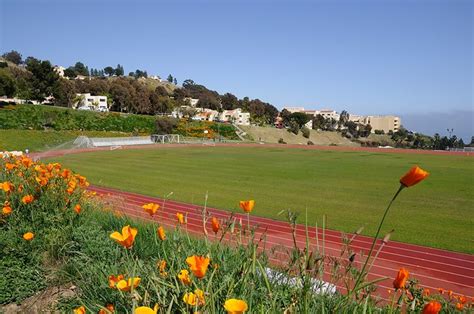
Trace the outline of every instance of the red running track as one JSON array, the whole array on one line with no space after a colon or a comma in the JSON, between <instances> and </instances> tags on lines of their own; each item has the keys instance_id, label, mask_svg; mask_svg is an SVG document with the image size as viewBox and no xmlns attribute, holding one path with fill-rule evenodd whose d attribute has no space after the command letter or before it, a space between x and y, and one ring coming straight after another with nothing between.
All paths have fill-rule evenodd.
<instances>
[{"instance_id":1,"label":"red running track","mask_svg":"<svg viewBox=\"0 0 474 314\"><path fill-rule=\"evenodd\" d=\"M408 269L411 277L417 278L422 286L434 291L440 288L451 290L456 294L472 298L474 294L474 255L459 253L392 241L383 247L369 274L369 280L386 277L390 278L379 283L377 292L382 299L388 299L388 289L392 289L392 281L399 269L403 267ZM104 187L90 186L89 189L100 195L116 209L130 217L155 221L167 227L174 227L176 223L176 212L187 213L187 227L189 232L199 235L203 234L202 218L200 213L202 206L167 200L165 204L163 199ZM293 242L289 224L281 221L251 215L250 225L257 228L256 239L266 232L266 250L276 247L293 248ZM325 251L327 255L338 256L342 245L341 231L325 230ZM358 235L352 243L351 247L356 253L355 265L360 267L362 260L361 253L367 254L373 238ZM144 203L154 202L162 206L157 217L152 218L140 208ZM322 231L310 226L309 233L312 248L317 247L316 236L318 237L320 247L322 242ZM305 225L297 225L297 245L301 248L305 247L306 238ZM230 212L213 208L206 208L210 213L220 219L229 218ZM244 225L247 221L247 215L236 212L235 218L242 219ZM285 256L281 254L274 258L276 262ZM210 225L206 228L211 231Z\"/></svg>"}]
</instances>

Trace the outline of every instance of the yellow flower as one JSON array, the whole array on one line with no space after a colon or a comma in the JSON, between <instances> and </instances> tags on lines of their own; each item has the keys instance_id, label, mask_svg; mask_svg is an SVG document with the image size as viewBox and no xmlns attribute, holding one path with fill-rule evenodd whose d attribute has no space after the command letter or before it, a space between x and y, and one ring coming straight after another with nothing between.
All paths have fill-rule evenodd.
<instances>
[{"instance_id":1,"label":"yellow flower","mask_svg":"<svg viewBox=\"0 0 474 314\"><path fill-rule=\"evenodd\" d=\"M255 205L255 201L253 200L248 200L246 201L240 201L239 205L246 213L250 213L253 209Z\"/></svg>"},{"instance_id":2,"label":"yellow flower","mask_svg":"<svg viewBox=\"0 0 474 314\"><path fill-rule=\"evenodd\" d=\"M142 207L145 211L146 212L150 214L150 216L152 216L156 213L160 206L157 204L153 203L149 203L142 206Z\"/></svg>"},{"instance_id":3,"label":"yellow flower","mask_svg":"<svg viewBox=\"0 0 474 314\"><path fill-rule=\"evenodd\" d=\"M187 257L186 261L189 266L191 270L197 278L203 278L205 275L207 270L210 263L210 259L206 257L193 255L195 256Z\"/></svg>"},{"instance_id":4,"label":"yellow flower","mask_svg":"<svg viewBox=\"0 0 474 314\"><path fill-rule=\"evenodd\" d=\"M160 240L164 241L166 238L166 234L164 229L161 225L157 230L157 233L160 239Z\"/></svg>"},{"instance_id":5,"label":"yellow flower","mask_svg":"<svg viewBox=\"0 0 474 314\"><path fill-rule=\"evenodd\" d=\"M132 228L128 225L122 228L122 233L120 233L116 231L111 234L110 237L111 238L121 245L128 249L132 247L136 236L138 232L136 228Z\"/></svg>"},{"instance_id":6,"label":"yellow flower","mask_svg":"<svg viewBox=\"0 0 474 314\"><path fill-rule=\"evenodd\" d=\"M166 268L167 262L164 260L160 260L157 264L157 265L159 269L160 275L163 277L167 276L167 274L165 270Z\"/></svg>"},{"instance_id":7,"label":"yellow flower","mask_svg":"<svg viewBox=\"0 0 474 314\"><path fill-rule=\"evenodd\" d=\"M74 314L85 314L86 312L86 310L84 306L81 306L75 309L74 310Z\"/></svg>"},{"instance_id":8,"label":"yellow flower","mask_svg":"<svg viewBox=\"0 0 474 314\"><path fill-rule=\"evenodd\" d=\"M190 292L186 293L183 297L183 302L184 302L189 305L193 306L200 305L205 305L204 294L203 290L197 289L193 292L195 293Z\"/></svg>"},{"instance_id":9,"label":"yellow flower","mask_svg":"<svg viewBox=\"0 0 474 314\"><path fill-rule=\"evenodd\" d=\"M186 270L181 270L177 277L184 285L188 285L191 284L191 278L189 276L189 272Z\"/></svg>"},{"instance_id":10,"label":"yellow flower","mask_svg":"<svg viewBox=\"0 0 474 314\"><path fill-rule=\"evenodd\" d=\"M242 300L236 299L230 299L225 301L224 307L228 314L240 314L245 312L248 308L248 306L246 302Z\"/></svg>"},{"instance_id":11,"label":"yellow flower","mask_svg":"<svg viewBox=\"0 0 474 314\"><path fill-rule=\"evenodd\" d=\"M133 285L133 288L136 288L139 284L141 280L141 278L139 277L132 277L134 278L130 278L127 280L120 280L116 285L117 289L121 290L122 291L130 291L132 286ZM133 284L132 283L133 281Z\"/></svg>"},{"instance_id":12,"label":"yellow flower","mask_svg":"<svg viewBox=\"0 0 474 314\"><path fill-rule=\"evenodd\" d=\"M185 222L184 215L181 213L176 213L176 215L177 219L180 224L184 224Z\"/></svg>"},{"instance_id":13,"label":"yellow flower","mask_svg":"<svg viewBox=\"0 0 474 314\"><path fill-rule=\"evenodd\" d=\"M34 237L35 236L34 233L30 232L28 232L23 235L23 239L27 241L31 241Z\"/></svg>"},{"instance_id":14,"label":"yellow flower","mask_svg":"<svg viewBox=\"0 0 474 314\"><path fill-rule=\"evenodd\" d=\"M134 314L156 314L159 308L158 304L155 304L154 308L152 309L148 307L143 306L135 309Z\"/></svg>"}]
</instances>

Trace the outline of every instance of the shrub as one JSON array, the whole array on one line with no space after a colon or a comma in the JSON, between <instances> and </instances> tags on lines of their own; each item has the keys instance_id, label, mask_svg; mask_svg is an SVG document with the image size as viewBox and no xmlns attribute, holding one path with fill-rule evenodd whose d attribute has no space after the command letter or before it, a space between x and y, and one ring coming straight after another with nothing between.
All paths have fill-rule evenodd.
<instances>
[{"instance_id":1,"label":"shrub","mask_svg":"<svg viewBox=\"0 0 474 314\"><path fill-rule=\"evenodd\" d=\"M156 119L156 133L159 134L172 134L174 129L178 124L179 120L175 118L165 117L160 117Z\"/></svg>"},{"instance_id":2,"label":"shrub","mask_svg":"<svg viewBox=\"0 0 474 314\"><path fill-rule=\"evenodd\" d=\"M296 135L298 134L300 129L298 123L292 120L289 123L288 129L287 131L292 133Z\"/></svg>"},{"instance_id":3,"label":"shrub","mask_svg":"<svg viewBox=\"0 0 474 314\"><path fill-rule=\"evenodd\" d=\"M376 129L375 131L374 129L374 133L378 135L380 135L385 134L384 130L380 130Z\"/></svg>"},{"instance_id":4,"label":"shrub","mask_svg":"<svg viewBox=\"0 0 474 314\"><path fill-rule=\"evenodd\" d=\"M310 137L310 131L307 127L303 127L301 130L303 137L308 138Z\"/></svg>"},{"instance_id":5,"label":"shrub","mask_svg":"<svg viewBox=\"0 0 474 314\"><path fill-rule=\"evenodd\" d=\"M283 138L279 138L278 143L281 144L287 144L284 140Z\"/></svg>"},{"instance_id":6,"label":"shrub","mask_svg":"<svg viewBox=\"0 0 474 314\"><path fill-rule=\"evenodd\" d=\"M315 144L311 141L309 141L308 140L307 145L313 145Z\"/></svg>"}]
</instances>

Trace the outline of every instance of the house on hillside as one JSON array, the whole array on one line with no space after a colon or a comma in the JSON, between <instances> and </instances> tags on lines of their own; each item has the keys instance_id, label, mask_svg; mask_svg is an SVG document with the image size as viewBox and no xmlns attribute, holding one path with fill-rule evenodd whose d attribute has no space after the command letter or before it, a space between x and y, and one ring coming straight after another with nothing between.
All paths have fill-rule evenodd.
<instances>
[{"instance_id":1,"label":"house on hillside","mask_svg":"<svg viewBox=\"0 0 474 314\"><path fill-rule=\"evenodd\" d=\"M86 93L82 94L77 94L77 101L73 104L73 108L79 110L97 111L102 112L108 112L109 110L107 102L107 96L93 96L89 93Z\"/></svg>"},{"instance_id":2,"label":"house on hillside","mask_svg":"<svg viewBox=\"0 0 474 314\"><path fill-rule=\"evenodd\" d=\"M242 112L242 108L235 108L237 109L229 110L225 110L220 114L219 119L222 122L229 122L234 123L238 125L250 125L250 113L246 112Z\"/></svg>"},{"instance_id":3,"label":"house on hillside","mask_svg":"<svg viewBox=\"0 0 474 314\"><path fill-rule=\"evenodd\" d=\"M214 121L218 120L219 114L219 112L215 110L207 109L203 109L191 118L194 120L199 121Z\"/></svg>"}]
</instances>

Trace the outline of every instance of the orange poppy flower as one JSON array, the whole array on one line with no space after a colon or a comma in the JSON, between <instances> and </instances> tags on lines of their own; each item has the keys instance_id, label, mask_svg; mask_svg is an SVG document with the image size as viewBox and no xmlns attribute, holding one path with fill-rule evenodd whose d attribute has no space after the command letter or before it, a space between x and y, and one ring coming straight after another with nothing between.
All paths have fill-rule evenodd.
<instances>
[{"instance_id":1,"label":"orange poppy flower","mask_svg":"<svg viewBox=\"0 0 474 314\"><path fill-rule=\"evenodd\" d=\"M12 210L11 205L10 207L10 202L7 201L6 200L2 209L2 213L3 215L7 215L11 214Z\"/></svg>"},{"instance_id":2,"label":"orange poppy flower","mask_svg":"<svg viewBox=\"0 0 474 314\"><path fill-rule=\"evenodd\" d=\"M465 304L467 302L467 298L464 296L459 296L459 299L460 303Z\"/></svg>"},{"instance_id":3,"label":"orange poppy flower","mask_svg":"<svg viewBox=\"0 0 474 314\"><path fill-rule=\"evenodd\" d=\"M426 288L424 288L423 291L423 295L425 296L429 296L430 294L430 289Z\"/></svg>"},{"instance_id":4,"label":"orange poppy flower","mask_svg":"<svg viewBox=\"0 0 474 314\"><path fill-rule=\"evenodd\" d=\"M218 219L216 217L212 217L211 221L212 229L215 234L217 234L220 228L220 225Z\"/></svg>"},{"instance_id":5,"label":"orange poppy flower","mask_svg":"<svg viewBox=\"0 0 474 314\"><path fill-rule=\"evenodd\" d=\"M65 180L66 179L70 176L71 172L69 169L64 169L61 174L61 178L62 176Z\"/></svg>"},{"instance_id":6,"label":"orange poppy flower","mask_svg":"<svg viewBox=\"0 0 474 314\"><path fill-rule=\"evenodd\" d=\"M17 166L17 165L10 163L6 163L5 166L6 170L10 171L18 167Z\"/></svg>"},{"instance_id":7,"label":"orange poppy flower","mask_svg":"<svg viewBox=\"0 0 474 314\"><path fill-rule=\"evenodd\" d=\"M74 207L74 211L78 214L80 214L81 210L81 206L80 204L76 204Z\"/></svg>"},{"instance_id":8,"label":"orange poppy flower","mask_svg":"<svg viewBox=\"0 0 474 314\"><path fill-rule=\"evenodd\" d=\"M422 311L422 314L437 314L441 311L442 305L437 301L431 301L425 305Z\"/></svg>"},{"instance_id":9,"label":"orange poppy flower","mask_svg":"<svg viewBox=\"0 0 474 314\"><path fill-rule=\"evenodd\" d=\"M21 161L21 162L24 166L28 168L29 167L33 164L33 162L30 158L24 157L23 157Z\"/></svg>"},{"instance_id":10,"label":"orange poppy flower","mask_svg":"<svg viewBox=\"0 0 474 314\"><path fill-rule=\"evenodd\" d=\"M28 232L23 235L23 239L27 241L31 241L34 237L35 236L34 233L30 232Z\"/></svg>"},{"instance_id":11,"label":"orange poppy flower","mask_svg":"<svg viewBox=\"0 0 474 314\"><path fill-rule=\"evenodd\" d=\"M27 204L32 203L34 199L35 198L31 195L27 195L22 198L22 203Z\"/></svg>"},{"instance_id":12,"label":"orange poppy flower","mask_svg":"<svg viewBox=\"0 0 474 314\"><path fill-rule=\"evenodd\" d=\"M441 294L444 294L445 290L442 288L438 288L438 292Z\"/></svg>"},{"instance_id":13,"label":"orange poppy flower","mask_svg":"<svg viewBox=\"0 0 474 314\"><path fill-rule=\"evenodd\" d=\"M23 184L20 184L18 187L18 192L21 192L19 193L23 192L24 188Z\"/></svg>"},{"instance_id":14,"label":"orange poppy flower","mask_svg":"<svg viewBox=\"0 0 474 314\"><path fill-rule=\"evenodd\" d=\"M177 277L184 285L188 285L192 282L190 277L189 276L189 272L186 270L181 270Z\"/></svg>"},{"instance_id":15,"label":"orange poppy flower","mask_svg":"<svg viewBox=\"0 0 474 314\"><path fill-rule=\"evenodd\" d=\"M109 303L106 305L106 309L113 313L115 309L113 304Z\"/></svg>"},{"instance_id":16,"label":"orange poppy flower","mask_svg":"<svg viewBox=\"0 0 474 314\"><path fill-rule=\"evenodd\" d=\"M81 306L75 309L74 310L74 314L86 314L86 310L84 306Z\"/></svg>"},{"instance_id":17,"label":"orange poppy flower","mask_svg":"<svg viewBox=\"0 0 474 314\"><path fill-rule=\"evenodd\" d=\"M39 177L35 177L35 179L40 186L44 186L47 185L48 181L48 177L47 179L45 176L41 176Z\"/></svg>"},{"instance_id":18,"label":"orange poppy flower","mask_svg":"<svg viewBox=\"0 0 474 314\"><path fill-rule=\"evenodd\" d=\"M116 288L122 291L130 291L133 285L134 290L138 286L141 280L141 278L139 277L132 277L134 278L130 278L127 280L121 280L116 284Z\"/></svg>"},{"instance_id":19,"label":"orange poppy flower","mask_svg":"<svg viewBox=\"0 0 474 314\"><path fill-rule=\"evenodd\" d=\"M234 299L225 300L224 307L228 314L241 314L247 311L248 307L247 303L244 300Z\"/></svg>"},{"instance_id":20,"label":"orange poppy flower","mask_svg":"<svg viewBox=\"0 0 474 314\"><path fill-rule=\"evenodd\" d=\"M121 245L128 249L132 247L136 236L138 231L136 228L132 228L128 225L122 228L122 233L120 233L116 231L111 234L110 237L111 238Z\"/></svg>"},{"instance_id":21,"label":"orange poppy flower","mask_svg":"<svg viewBox=\"0 0 474 314\"><path fill-rule=\"evenodd\" d=\"M153 203L149 203L142 206L142 207L145 211L146 212L152 216L156 213L160 206L157 204Z\"/></svg>"},{"instance_id":22,"label":"orange poppy flower","mask_svg":"<svg viewBox=\"0 0 474 314\"><path fill-rule=\"evenodd\" d=\"M160 240L164 241L166 238L166 234L164 229L161 225L157 230L158 238L159 236Z\"/></svg>"},{"instance_id":23,"label":"orange poppy flower","mask_svg":"<svg viewBox=\"0 0 474 314\"><path fill-rule=\"evenodd\" d=\"M393 280L393 285L395 289L404 289L406 284L407 278L408 280L409 273L405 268L401 268L398 273L394 281Z\"/></svg>"},{"instance_id":24,"label":"orange poppy flower","mask_svg":"<svg viewBox=\"0 0 474 314\"><path fill-rule=\"evenodd\" d=\"M154 308L152 310L150 307L146 307L144 306L135 308L134 313L135 314L155 314L157 313L159 308L158 304L155 304Z\"/></svg>"},{"instance_id":25,"label":"orange poppy flower","mask_svg":"<svg viewBox=\"0 0 474 314\"><path fill-rule=\"evenodd\" d=\"M190 292L186 293L183 297L183 302L184 302L189 305L193 306L200 305L205 305L204 294L203 290L197 289L193 292L195 293Z\"/></svg>"},{"instance_id":26,"label":"orange poppy flower","mask_svg":"<svg viewBox=\"0 0 474 314\"><path fill-rule=\"evenodd\" d=\"M457 304L456 302L456 309L460 311L462 311L464 309L464 305L463 304L458 302Z\"/></svg>"},{"instance_id":27,"label":"orange poppy flower","mask_svg":"<svg viewBox=\"0 0 474 314\"><path fill-rule=\"evenodd\" d=\"M408 187L415 185L425 179L429 174L428 172L422 169L417 166L413 166L400 180L400 182L403 186Z\"/></svg>"},{"instance_id":28,"label":"orange poppy flower","mask_svg":"<svg viewBox=\"0 0 474 314\"><path fill-rule=\"evenodd\" d=\"M185 222L184 215L181 213L176 213L176 216L179 224L184 224Z\"/></svg>"},{"instance_id":29,"label":"orange poppy flower","mask_svg":"<svg viewBox=\"0 0 474 314\"><path fill-rule=\"evenodd\" d=\"M108 279L109 287L110 288L115 288L117 283L125 278L124 277L122 274L120 274L116 276L114 275L110 275Z\"/></svg>"},{"instance_id":30,"label":"orange poppy flower","mask_svg":"<svg viewBox=\"0 0 474 314\"><path fill-rule=\"evenodd\" d=\"M13 191L14 187L14 185L10 182L6 181L4 182L0 185L0 186L3 190L5 193L9 193L9 192Z\"/></svg>"},{"instance_id":31,"label":"orange poppy flower","mask_svg":"<svg viewBox=\"0 0 474 314\"><path fill-rule=\"evenodd\" d=\"M255 205L255 201L253 200L248 200L246 201L240 201L239 205L246 213L250 213L253 209Z\"/></svg>"},{"instance_id":32,"label":"orange poppy flower","mask_svg":"<svg viewBox=\"0 0 474 314\"><path fill-rule=\"evenodd\" d=\"M194 255L188 258L187 257L186 262L195 276L198 278L203 278L205 275L207 271L208 267L210 263L210 258L199 256Z\"/></svg>"}]
</instances>

